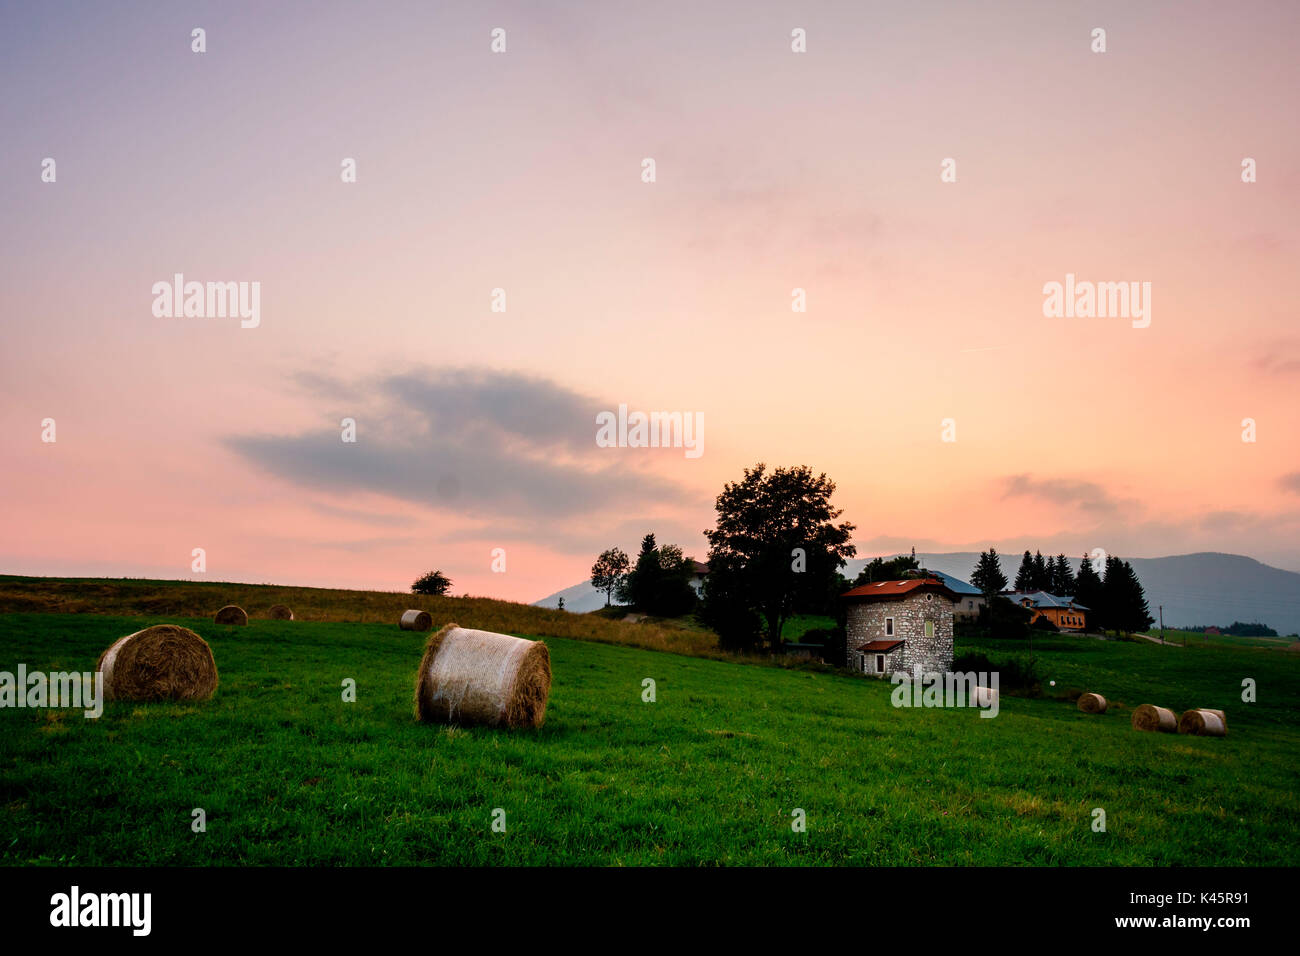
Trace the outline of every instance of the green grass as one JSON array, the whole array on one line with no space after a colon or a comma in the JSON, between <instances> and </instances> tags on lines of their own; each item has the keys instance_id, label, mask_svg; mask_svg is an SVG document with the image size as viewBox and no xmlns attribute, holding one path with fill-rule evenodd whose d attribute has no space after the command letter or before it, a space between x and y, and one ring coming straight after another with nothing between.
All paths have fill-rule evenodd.
<instances>
[{"instance_id":1,"label":"green grass","mask_svg":"<svg viewBox=\"0 0 1300 956\"><path fill-rule=\"evenodd\" d=\"M1166 642L1181 644L1185 641L1188 646L1197 645L1217 645L1256 648L1279 648L1284 649L1296 643L1294 638L1282 636L1276 637L1248 637L1222 634L1217 635L1166 628L1164 632ZM1158 628L1146 632L1149 636L1159 638L1160 632Z\"/></svg>"},{"instance_id":2,"label":"green grass","mask_svg":"<svg viewBox=\"0 0 1300 956\"><path fill-rule=\"evenodd\" d=\"M812 670L787 670L548 637L555 677L547 722L538 732L513 733L416 725L409 702L422 639L388 624L253 621L247 628L222 628L205 619L175 619L209 639L221 670L220 690L209 703L108 705L99 721L68 711L0 710L0 863L184 865L231 864L1013 864L1160 865L1293 864L1300 811L1294 760L1300 735L1287 723L1300 700L1300 663L1287 653L1218 647L1191 650L1063 637L1034 642L1045 680L1100 691L1117 702L1116 712L1094 718L1079 714L1067 700L1004 698L998 718L982 720L974 710L896 710L886 683ZM157 618L12 613L0 615L0 669L89 669L109 642ZM1195 705L1226 708L1232 734L1224 740L1145 734L1130 729L1127 708L1147 700L1176 708ZM984 641L958 646L997 655L1023 652L1023 646ZM1238 686L1245 675L1259 681L1259 704L1241 704ZM343 704L339 685L348 676L357 680L358 702ZM191 809L207 811L207 833L191 832ZM807 811L807 833L790 829L793 808ZM657 681L657 703L641 701L645 677ZM493 808L505 809L507 832L491 831ZM1107 833L1091 831L1096 807L1107 811Z\"/></svg>"}]
</instances>

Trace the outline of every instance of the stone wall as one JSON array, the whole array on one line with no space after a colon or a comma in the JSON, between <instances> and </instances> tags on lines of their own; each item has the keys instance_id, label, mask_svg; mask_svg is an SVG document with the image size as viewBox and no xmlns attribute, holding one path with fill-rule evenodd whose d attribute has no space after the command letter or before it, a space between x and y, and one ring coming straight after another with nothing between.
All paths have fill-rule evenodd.
<instances>
[{"instance_id":1,"label":"stone wall","mask_svg":"<svg viewBox=\"0 0 1300 956\"><path fill-rule=\"evenodd\" d=\"M929 592L912 594L899 601L860 602L851 604L847 611L846 644L849 666L860 667L861 646L872 640L904 640L903 646L886 656L886 673L902 670L910 672L919 663L923 672L946 672L951 670L953 655L953 635L954 603L942 594ZM934 622L933 637L926 639L925 621ZM886 633L886 618L894 618L894 630L892 635ZM868 669L873 666L874 657L868 662Z\"/></svg>"}]
</instances>

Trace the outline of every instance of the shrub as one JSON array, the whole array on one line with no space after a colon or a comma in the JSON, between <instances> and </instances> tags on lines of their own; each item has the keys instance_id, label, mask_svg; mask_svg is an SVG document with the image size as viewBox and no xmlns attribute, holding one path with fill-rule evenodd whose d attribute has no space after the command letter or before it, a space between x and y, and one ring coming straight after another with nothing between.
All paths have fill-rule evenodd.
<instances>
[{"instance_id":1,"label":"shrub","mask_svg":"<svg viewBox=\"0 0 1300 956\"><path fill-rule=\"evenodd\" d=\"M445 595L453 583L439 569L427 573L414 582L411 587L412 593L419 594L440 596Z\"/></svg>"},{"instance_id":2,"label":"shrub","mask_svg":"<svg viewBox=\"0 0 1300 956\"><path fill-rule=\"evenodd\" d=\"M956 672L997 672L999 676L999 689L1006 691L1018 691L1036 695L1040 689L1041 675L1037 659L1028 655L1019 655L995 662L982 653L973 652L963 654L954 659L952 670Z\"/></svg>"},{"instance_id":3,"label":"shrub","mask_svg":"<svg viewBox=\"0 0 1300 956\"><path fill-rule=\"evenodd\" d=\"M825 663L837 667L846 667L846 636L844 630L837 628L820 628L807 630L799 639L800 644L819 644L823 646L822 657Z\"/></svg>"}]
</instances>

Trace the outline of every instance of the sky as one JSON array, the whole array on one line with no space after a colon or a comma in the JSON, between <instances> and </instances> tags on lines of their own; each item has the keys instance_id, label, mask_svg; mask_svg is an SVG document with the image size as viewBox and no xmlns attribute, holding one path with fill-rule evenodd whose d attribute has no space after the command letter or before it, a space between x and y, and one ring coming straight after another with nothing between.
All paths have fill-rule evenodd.
<instances>
[{"instance_id":1,"label":"sky","mask_svg":"<svg viewBox=\"0 0 1300 956\"><path fill-rule=\"evenodd\" d=\"M806 465L831 477L860 554L998 549L1146 557L1223 550L1300 571L1300 354L1296 286L1300 160L1296 3L494 3L56 4L0 8L0 426L0 573L169 577L402 590L433 567L453 578L453 591L531 601L584 579L601 549L635 550L646 531L703 559L716 495L752 465ZM620 407L703 418L702 450L600 446L597 415ZM154 286L185 281L259 283L259 320L157 314ZM1147 318L1044 315L1045 284L1149 282Z\"/></svg>"}]
</instances>

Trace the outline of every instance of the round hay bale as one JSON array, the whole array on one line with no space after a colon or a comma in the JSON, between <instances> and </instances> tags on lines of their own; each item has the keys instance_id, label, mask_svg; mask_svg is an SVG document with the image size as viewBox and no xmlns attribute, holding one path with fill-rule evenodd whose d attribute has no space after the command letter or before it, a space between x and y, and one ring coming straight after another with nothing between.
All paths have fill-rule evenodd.
<instances>
[{"instance_id":1,"label":"round hay bale","mask_svg":"<svg viewBox=\"0 0 1300 956\"><path fill-rule=\"evenodd\" d=\"M242 626L248 624L248 615L243 609L235 605L227 605L219 610L214 617L214 622L218 624Z\"/></svg>"},{"instance_id":2,"label":"round hay bale","mask_svg":"<svg viewBox=\"0 0 1300 956\"><path fill-rule=\"evenodd\" d=\"M205 700L211 697L218 685L218 673L210 647L199 635L185 627L165 624L152 626L119 639L99 657L95 670L103 673L104 693L108 700Z\"/></svg>"},{"instance_id":3,"label":"round hay bale","mask_svg":"<svg viewBox=\"0 0 1300 956\"><path fill-rule=\"evenodd\" d=\"M1220 710L1202 708L1185 711L1179 720L1177 729L1180 734L1221 737L1226 736L1226 715Z\"/></svg>"},{"instance_id":4,"label":"round hay bale","mask_svg":"<svg viewBox=\"0 0 1300 956\"><path fill-rule=\"evenodd\" d=\"M267 613L268 618L275 620L293 620L294 616L292 610L286 606L281 604L271 605Z\"/></svg>"},{"instance_id":5,"label":"round hay bale","mask_svg":"<svg viewBox=\"0 0 1300 956\"><path fill-rule=\"evenodd\" d=\"M549 653L544 643L449 624L428 638L417 676L414 705L417 721L526 728L538 728L544 721L551 680Z\"/></svg>"},{"instance_id":6,"label":"round hay bale","mask_svg":"<svg viewBox=\"0 0 1300 956\"><path fill-rule=\"evenodd\" d=\"M1108 705L1107 700L1101 695L1094 693L1085 693L1080 696L1078 700L1078 709L1084 713L1093 714L1100 714L1106 712Z\"/></svg>"},{"instance_id":7,"label":"round hay bale","mask_svg":"<svg viewBox=\"0 0 1300 956\"><path fill-rule=\"evenodd\" d=\"M427 611L411 609L404 612L399 622L400 628L404 630L421 631L427 631L431 630L433 622L431 615Z\"/></svg>"},{"instance_id":8,"label":"round hay bale","mask_svg":"<svg viewBox=\"0 0 1300 956\"><path fill-rule=\"evenodd\" d=\"M1169 709L1144 703L1135 709L1132 716L1132 725L1136 730L1169 733L1176 732L1178 723L1176 715Z\"/></svg>"}]
</instances>

